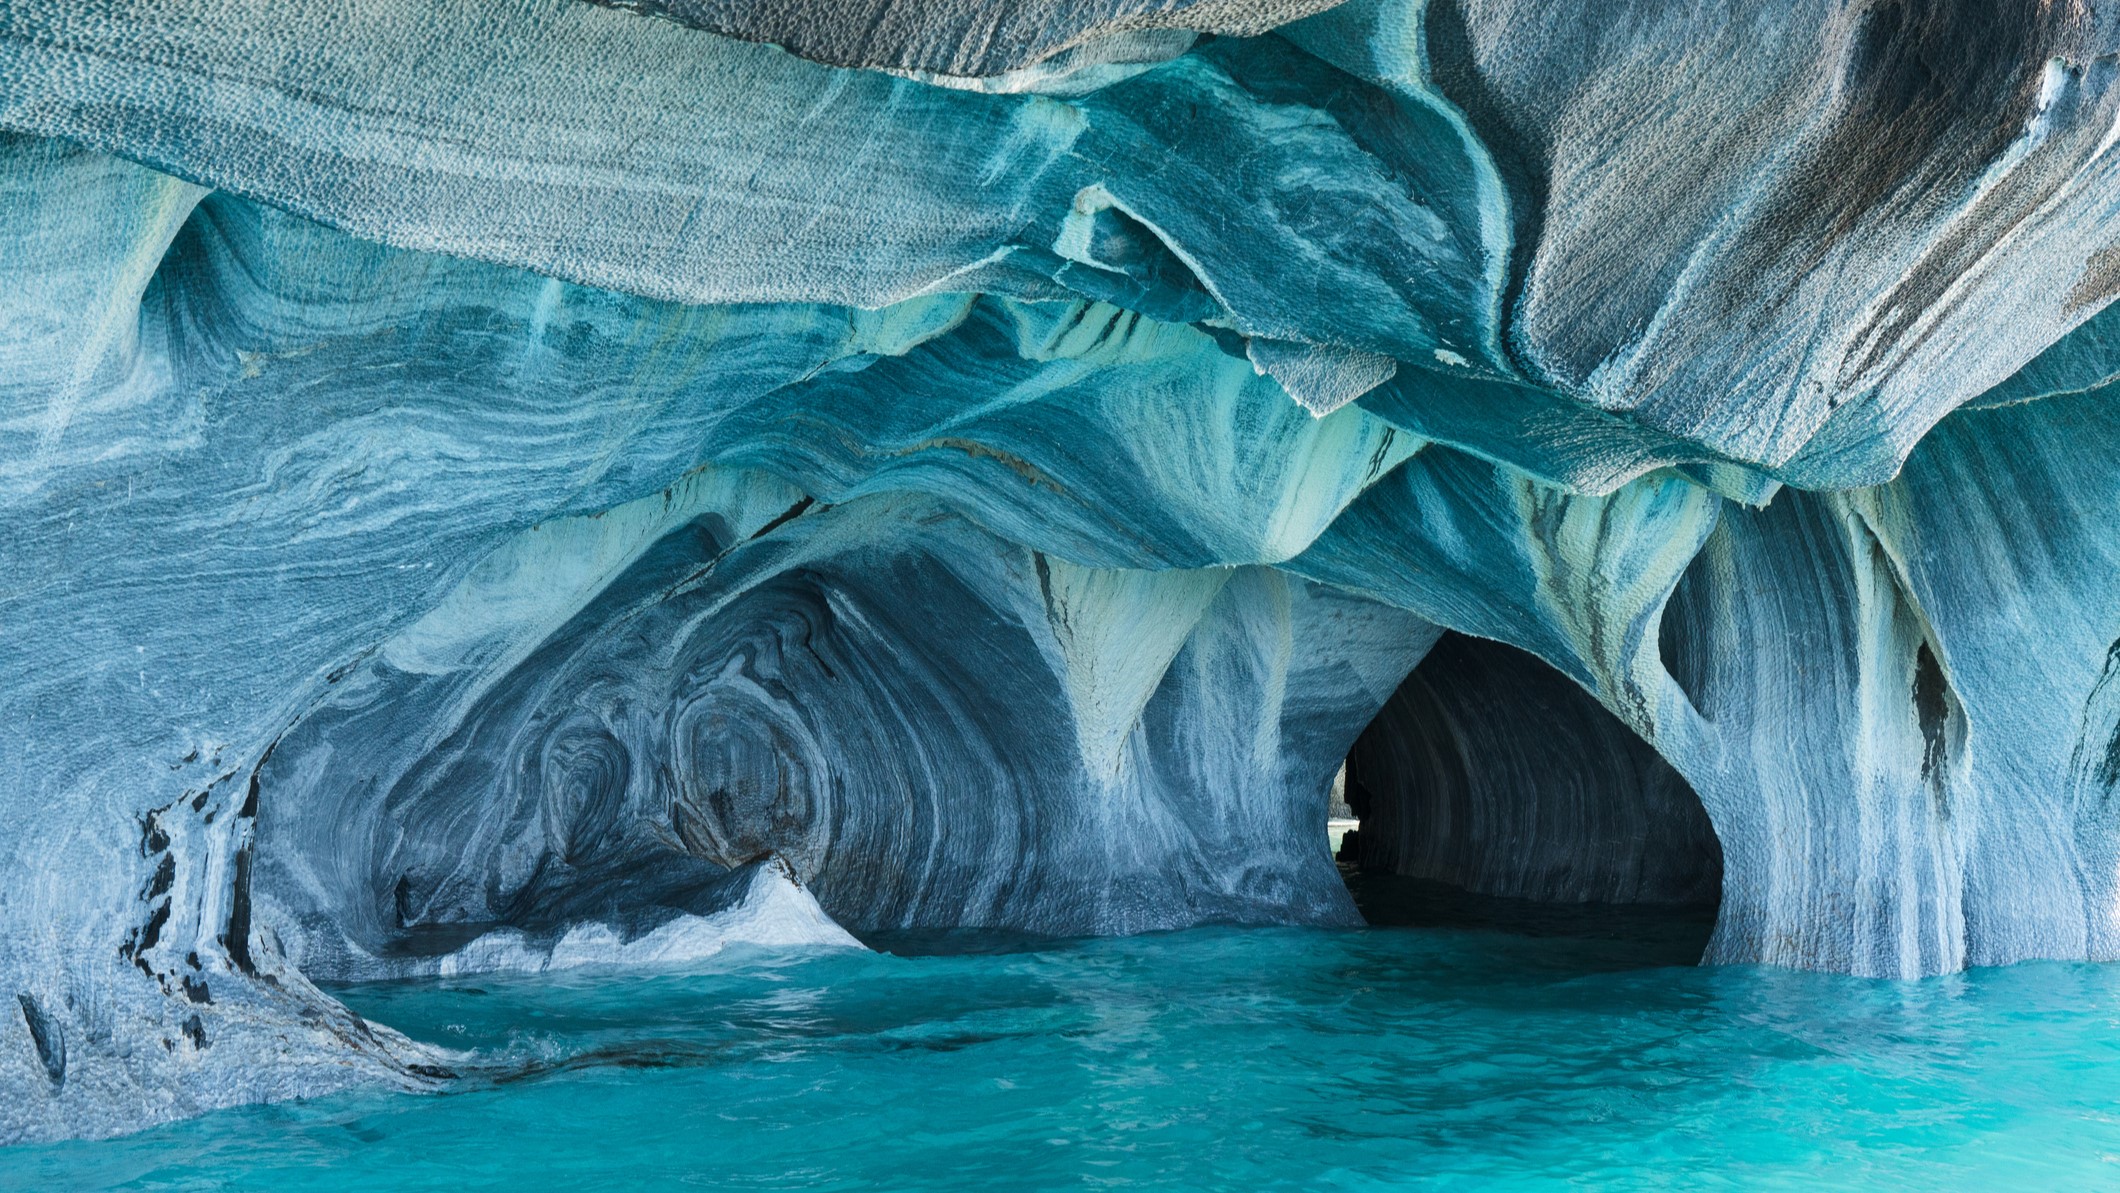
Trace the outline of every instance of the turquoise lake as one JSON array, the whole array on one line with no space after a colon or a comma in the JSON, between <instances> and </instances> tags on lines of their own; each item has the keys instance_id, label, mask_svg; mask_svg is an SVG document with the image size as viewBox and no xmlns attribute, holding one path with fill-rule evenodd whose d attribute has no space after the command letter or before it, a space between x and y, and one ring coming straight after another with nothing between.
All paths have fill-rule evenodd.
<instances>
[{"instance_id":1,"label":"turquoise lake","mask_svg":"<svg viewBox=\"0 0 2120 1193\"><path fill-rule=\"evenodd\" d=\"M612 973L375 985L340 991L363 1014L475 1055L480 1075L444 1095L362 1094L222 1113L113 1140L0 1151L0 1186L10 1189L513 1190L618 1188L990 1189L1785 1188L2064 1189L2120 1186L2120 967L2037 963L1908 983L1683 963L1700 945L1699 923L1583 914L1495 926L1321 930L1214 928L1120 939L1043 942L997 937L885 937L878 953L724 954L710 970L652 975Z\"/></svg>"}]
</instances>

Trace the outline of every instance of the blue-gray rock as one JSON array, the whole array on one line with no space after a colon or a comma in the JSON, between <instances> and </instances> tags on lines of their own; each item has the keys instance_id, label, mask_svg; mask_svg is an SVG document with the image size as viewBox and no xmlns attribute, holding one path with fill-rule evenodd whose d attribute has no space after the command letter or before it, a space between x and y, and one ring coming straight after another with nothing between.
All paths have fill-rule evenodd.
<instances>
[{"instance_id":1,"label":"blue-gray rock","mask_svg":"<svg viewBox=\"0 0 2120 1193\"><path fill-rule=\"evenodd\" d=\"M1060 55L1103 62L1124 61L1147 49L1156 59L1184 52L1195 33L1254 35L1330 6L1335 0L1009 0L1001 4L965 0L677 0L591 0L618 9L660 17L694 28L775 45L815 61L840 66L882 68L969 81L1021 74Z\"/></svg>"},{"instance_id":2,"label":"blue-gray rock","mask_svg":"<svg viewBox=\"0 0 2120 1193\"><path fill-rule=\"evenodd\" d=\"M0 0L0 812L0 1140L111 1133L215 1107L373 1083L434 1087L463 1062L345 1012L312 979L696 961L732 941L849 948L853 930L968 926L1086 934L1225 922L1353 923L1321 829L1331 778L1354 745L1370 863L1484 891L1557 900L1688 901L1721 883L1709 958L1903 977L2015 960L2120 955L2120 627L2115 315L2115 18L2083 7L2026 3L1532 4L1508 0L955 4L282 3Z\"/></svg>"}]
</instances>

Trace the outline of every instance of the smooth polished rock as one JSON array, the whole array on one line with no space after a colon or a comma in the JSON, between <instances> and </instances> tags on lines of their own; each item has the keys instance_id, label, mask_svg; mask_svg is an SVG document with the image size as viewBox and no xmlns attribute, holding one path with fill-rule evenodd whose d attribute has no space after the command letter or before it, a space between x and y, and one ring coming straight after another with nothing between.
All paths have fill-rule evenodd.
<instances>
[{"instance_id":1,"label":"smooth polished rock","mask_svg":"<svg viewBox=\"0 0 2120 1193\"><path fill-rule=\"evenodd\" d=\"M1332 774L1367 726L1391 759L1403 857L1419 856L1424 757L1464 763L1466 801L1521 829L1429 855L1454 881L1552 898L1690 898L1713 827L1723 890L1711 958L1903 977L2031 958L2116 952L2114 500L2114 17L2078 5L1429 3L935 6L805 7L729 4L696 21L872 71L575 0L0 3L0 795L0 1007L0 1139L105 1134L215 1107L376 1082L430 1089L453 1062L343 1010L310 979L699 959L729 940L843 946L846 930L945 927L1116 933L1212 921L1345 924L1353 914L1317 832ZM1409 729L1375 718L1444 629L1518 648L1553 668L1517 683L1439 668Z\"/></svg>"}]
</instances>

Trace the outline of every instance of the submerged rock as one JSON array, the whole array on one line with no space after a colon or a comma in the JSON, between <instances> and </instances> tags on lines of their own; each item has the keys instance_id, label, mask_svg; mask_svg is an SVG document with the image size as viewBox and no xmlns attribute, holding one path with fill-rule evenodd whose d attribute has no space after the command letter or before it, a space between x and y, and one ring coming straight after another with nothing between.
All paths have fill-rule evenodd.
<instances>
[{"instance_id":1,"label":"submerged rock","mask_svg":"<svg viewBox=\"0 0 2120 1193\"><path fill-rule=\"evenodd\" d=\"M349 1013L311 981L601 963L695 963L729 943L842 946L863 930L986 928L1076 935L1235 922L1356 923L1321 830L1332 778L1354 747L1370 864L1544 900L1682 901L1721 886L1711 959L1907 977L2029 958L2120 954L2120 688L2114 327L2115 25L2087 8L2036 4L1562 5L1496 0L1030 4L144 3L0 3L0 810L0 975L20 1022L0 1032L0 1139L99 1134L242 1101L449 1080L449 1059Z\"/></svg>"}]
</instances>

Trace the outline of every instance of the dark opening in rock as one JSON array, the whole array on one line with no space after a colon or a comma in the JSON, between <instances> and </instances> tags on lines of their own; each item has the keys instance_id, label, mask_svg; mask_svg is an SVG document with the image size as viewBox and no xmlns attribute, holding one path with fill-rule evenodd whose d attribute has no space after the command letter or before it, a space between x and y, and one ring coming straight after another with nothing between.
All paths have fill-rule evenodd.
<instances>
[{"instance_id":1,"label":"dark opening in rock","mask_svg":"<svg viewBox=\"0 0 2120 1193\"><path fill-rule=\"evenodd\" d=\"M1528 653L1498 643L1447 633L1358 739L1348 759L1344 798L1360 826L1344 835L1338 855L1358 904L1371 923L1479 926L1526 932L1658 938L1692 961L1705 945L1721 890L1722 858L1715 834L1695 792L1649 745L1569 679Z\"/></svg>"}]
</instances>

